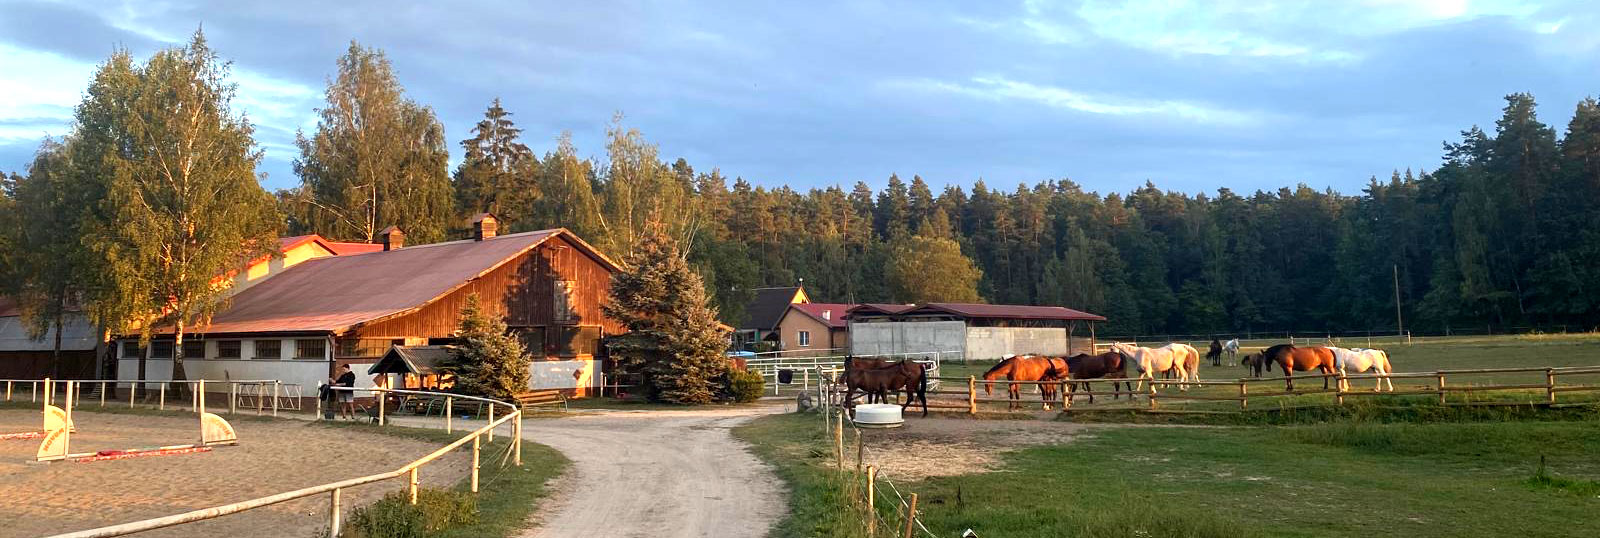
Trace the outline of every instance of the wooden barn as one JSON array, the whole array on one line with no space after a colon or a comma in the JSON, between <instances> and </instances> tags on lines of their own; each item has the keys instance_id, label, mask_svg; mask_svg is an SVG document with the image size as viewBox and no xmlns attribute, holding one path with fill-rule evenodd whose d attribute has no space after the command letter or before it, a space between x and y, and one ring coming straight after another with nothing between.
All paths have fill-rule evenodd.
<instances>
[{"instance_id":1,"label":"wooden barn","mask_svg":"<svg viewBox=\"0 0 1600 538\"><path fill-rule=\"evenodd\" d=\"M186 373L190 378L277 379L300 385L307 395L341 364L350 363L358 374L358 386L373 386L374 378L364 373L393 347L453 344L460 311L469 295L477 294L483 307L502 317L535 356L531 388L558 388L583 397L599 382L598 344L604 336L622 331L620 325L600 313L616 264L565 228L497 236L497 219L486 213L473 219L471 239L407 247L398 228L384 231L381 251L308 259L236 294L227 308L186 338ZM146 379L164 379L171 373L171 339L140 350L133 339L119 345L119 379L137 379L142 354Z\"/></svg>"}]
</instances>

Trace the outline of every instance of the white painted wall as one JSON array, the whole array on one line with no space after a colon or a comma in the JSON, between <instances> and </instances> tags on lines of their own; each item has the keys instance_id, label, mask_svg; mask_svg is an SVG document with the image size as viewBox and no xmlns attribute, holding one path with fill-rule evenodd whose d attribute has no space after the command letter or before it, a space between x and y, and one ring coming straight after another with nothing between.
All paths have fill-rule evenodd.
<instances>
[{"instance_id":1,"label":"white painted wall","mask_svg":"<svg viewBox=\"0 0 1600 538\"><path fill-rule=\"evenodd\" d=\"M184 363L187 379L278 380L286 384L299 384L303 396L315 396L317 387L329 378L332 344L328 342L323 359L292 359L296 338L281 339L280 358L262 358L257 356L253 339L244 339L241 343L241 359L219 359L217 339L207 339L206 344L206 357L186 357ZM138 381L138 357L122 356L123 347L118 342L118 381ZM172 373L172 359L153 359L146 359L146 373L144 378L148 380L170 380ZM373 378L357 365L356 386L362 388L374 386Z\"/></svg>"},{"instance_id":2,"label":"white painted wall","mask_svg":"<svg viewBox=\"0 0 1600 538\"><path fill-rule=\"evenodd\" d=\"M965 323L958 321L924 321L920 322L850 322L850 350L853 355L885 355L909 353L926 353L964 351L966 344Z\"/></svg>"},{"instance_id":3,"label":"white painted wall","mask_svg":"<svg viewBox=\"0 0 1600 538\"><path fill-rule=\"evenodd\" d=\"M570 360L568 361L534 361L530 366L530 389L570 389L580 387L592 388L598 383L596 372L598 361L590 360ZM579 375L573 376L576 371Z\"/></svg>"},{"instance_id":4,"label":"white painted wall","mask_svg":"<svg viewBox=\"0 0 1600 538\"><path fill-rule=\"evenodd\" d=\"M1033 354L1056 356L1062 356L1067 354L1066 328L971 327L966 329L966 342L967 358L975 360L999 359L1008 355Z\"/></svg>"}]
</instances>

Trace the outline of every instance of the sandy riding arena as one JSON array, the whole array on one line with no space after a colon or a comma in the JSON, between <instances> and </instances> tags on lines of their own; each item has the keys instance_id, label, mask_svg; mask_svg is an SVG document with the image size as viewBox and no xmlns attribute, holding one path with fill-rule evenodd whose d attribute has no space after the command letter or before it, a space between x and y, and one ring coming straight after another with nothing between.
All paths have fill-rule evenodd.
<instances>
[{"instance_id":1,"label":"sandy riding arena","mask_svg":"<svg viewBox=\"0 0 1600 538\"><path fill-rule=\"evenodd\" d=\"M242 417L232 420L240 440L239 446L223 446L207 453L137 458L110 461L38 463L32 460L39 441L0 441L0 532L0 537L40 536L169 515L394 469L439 447L427 442L285 420L258 420ZM191 415L170 416L100 413L79 409L73 413L78 432L72 435L72 451L81 452L189 443L198 440L198 419ZM312 536L326 525L327 495L320 495L209 520L140 534L147 536ZM421 483L433 487L452 485L465 476L470 453L456 453L422 469ZM0 431L26 431L40 427L39 410L0 409ZM346 506L360 506L404 485L397 481L353 488L343 492Z\"/></svg>"},{"instance_id":2,"label":"sandy riding arena","mask_svg":"<svg viewBox=\"0 0 1600 538\"><path fill-rule=\"evenodd\" d=\"M908 419L906 427L889 429L862 429L866 459L897 480L916 480L937 476L951 476L989 471L998 467L1004 453L1032 446L1064 443L1086 435L1087 426L1069 423L1028 420L989 421L960 418ZM853 433L847 433L849 446L853 446ZM853 463L854 453L847 455Z\"/></svg>"}]
</instances>

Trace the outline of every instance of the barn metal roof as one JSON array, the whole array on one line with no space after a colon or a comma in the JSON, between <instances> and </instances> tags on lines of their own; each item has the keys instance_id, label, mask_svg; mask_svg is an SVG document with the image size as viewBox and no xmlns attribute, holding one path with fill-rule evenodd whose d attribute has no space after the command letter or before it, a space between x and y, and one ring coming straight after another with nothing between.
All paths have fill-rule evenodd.
<instances>
[{"instance_id":1,"label":"barn metal roof","mask_svg":"<svg viewBox=\"0 0 1600 538\"><path fill-rule=\"evenodd\" d=\"M453 346L433 345L435 346L394 346L376 363L368 370L368 374L387 373L409 373L421 375L430 375L439 373L438 368L448 360Z\"/></svg>"},{"instance_id":2,"label":"barn metal roof","mask_svg":"<svg viewBox=\"0 0 1600 538\"><path fill-rule=\"evenodd\" d=\"M1072 309L1056 306L1002 305L963 303L926 303L898 313L899 315L946 314L968 318L1059 320L1076 320L1105 321L1105 317Z\"/></svg>"},{"instance_id":3,"label":"barn metal roof","mask_svg":"<svg viewBox=\"0 0 1600 538\"><path fill-rule=\"evenodd\" d=\"M564 228L503 235L480 241L468 240L410 246L395 250L317 258L300 263L234 296L227 308L214 316L210 324L194 329L203 333L322 332L342 333L358 325L409 313L443 296L555 236L562 235L611 269L616 265Z\"/></svg>"}]
</instances>

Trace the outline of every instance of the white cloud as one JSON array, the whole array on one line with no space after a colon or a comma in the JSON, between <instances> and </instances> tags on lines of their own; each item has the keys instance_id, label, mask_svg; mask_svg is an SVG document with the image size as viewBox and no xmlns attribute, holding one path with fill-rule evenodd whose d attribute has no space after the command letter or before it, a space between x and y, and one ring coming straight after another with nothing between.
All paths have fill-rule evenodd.
<instances>
[{"instance_id":1,"label":"white cloud","mask_svg":"<svg viewBox=\"0 0 1600 538\"><path fill-rule=\"evenodd\" d=\"M1016 101L1032 103L1058 109L1106 116L1145 116L1168 117L1210 124L1239 126L1259 123L1262 119L1259 114L1222 108L1180 100L1162 100L1134 99L1086 93L1062 87L1036 84L995 76L973 77L966 82L952 82L932 80L893 81L885 84L895 89L931 90L996 101Z\"/></svg>"},{"instance_id":2,"label":"white cloud","mask_svg":"<svg viewBox=\"0 0 1600 538\"><path fill-rule=\"evenodd\" d=\"M94 68L91 64L76 62L54 54L22 49L0 42L0 95L6 96L0 102L0 126L0 140L9 142L39 140L47 135L60 136L66 133L72 121L73 108L80 99L81 92Z\"/></svg>"}]
</instances>

